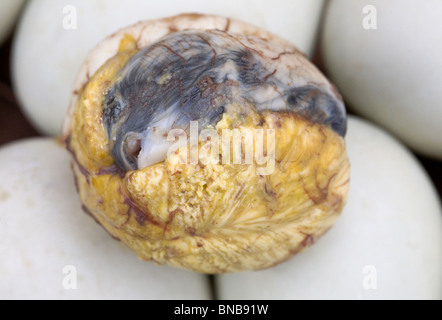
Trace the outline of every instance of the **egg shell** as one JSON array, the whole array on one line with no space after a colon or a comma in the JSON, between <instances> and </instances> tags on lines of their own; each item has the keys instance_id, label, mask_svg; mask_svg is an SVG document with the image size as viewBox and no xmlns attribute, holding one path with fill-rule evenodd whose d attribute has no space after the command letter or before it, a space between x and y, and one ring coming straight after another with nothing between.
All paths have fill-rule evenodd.
<instances>
[{"instance_id":1,"label":"egg shell","mask_svg":"<svg viewBox=\"0 0 442 320\"><path fill-rule=\"evenodd\" d=\"M325 64L329 74L351 107L358 113L387 129L416 151L427 156L442 159L442 92L441 88L442 78L442 2L438 0L421 1L417 0L336 0L330 2L323 27L322 46Z\"/></svg>"},{"instance_id":2,"label":"egg shell","mask_svg":"<svg viewBox=\"0 0 442 320\"><path fill-rule=\"evenodd\" d=\"M357 118L350 117L347 138L347 148L352 168L348 201L341 216L331 230L313 246L287 262L268 270L238 274L230 274L217 277L218 296L222 299L442 299L442 214L439 200L432 185L423 169L411 153L393 138L378 128Z\"/></svg>"},{"instance_id":3,"label":"egg shell","mask_svg":"<svg viewBox=\"0 0 442 320\"><path fill-rule=\"evenodd\" d=\"M35 138L10 144L0 149L0 230L2 237L0 247L0 299L210 299L208 280L205 275L180 270L157 266L153 263L138 260L134 253L110 237L106 232L81 210L81 205L76 191L68 153L56 142L48 138Z\"/></svg>"},{"instance_id":4,"label":"egg shell","mask_svg":"<svg viewBox=\"0 0 442 320\"><path fill-rule=\"evenodd\" d=\"M311 55L322 7L323 0L277 0L270 2L266 0L215 0L211 1L199 0L182 1L174 0L151 1L133 0L96 0L92 1L82 0L60 0L55 3L51 0L29 1L15 36L12 64L14 88L24 112L39 131L45 134L55 135L59 134L68 105L75 76L89 50L105 37L121 28L141 20L154 19L189 12L218 14L240 19L252 23L277 34L292 42L302 51ZM77 28L72 30L75 20Z\"/></svg>"},{"instance_id":5,"label":"egg shell","mask_svg":"<svg viewBox=\"0 0 442 320\"><path fill-rule=\"evenodd\" d=\"M2 0L0 3L0 44L3 43L10 33L19 15L21 9L24 3L24 0Z\"/></svg>"}]
</instances>

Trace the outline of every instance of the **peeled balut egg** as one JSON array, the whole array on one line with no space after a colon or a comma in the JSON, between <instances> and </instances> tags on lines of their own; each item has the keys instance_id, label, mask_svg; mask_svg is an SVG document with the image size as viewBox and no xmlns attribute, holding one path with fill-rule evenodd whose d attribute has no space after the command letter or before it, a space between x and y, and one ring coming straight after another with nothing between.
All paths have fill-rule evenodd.
<instances>
[{"instance_id":1,"label":"peeled balut egg","mask_svg":"<svg viewBox=\"0 0 442 320\"><path fill-rule=\"evenodd\" d=\"M205 276L183 270L157 266L140 261L133 252L121 243L109 240L109 235L98 225L93 222L81 209L81 203L75 195L75 186L70 165L70 158L63 146L54 140L47 138L34 138L8 144L0 148L0 231L2 238L0 246L0 299L210 299L209 287Z\"/></svg>"},{"instance_id":2,"label":"peeled balut egg","mask_svg":"<svg viewBox=\"0 0 442 320\"><path fill-rule=\"evenodd\" d=\"M377 123L395 135L415 151L423 155L442 160L442 92L441 88L442 78L442 25L441 21L442 11L442 2L437 0L420 1L416 0L390 1L370 0L335 0L330 2L324 21L322 41L322 50L327 73L336 84L350 107L359 114Z\"/></svg>"},{"instance_id":3,"label":"peeled balut egg","mask_svg":"<svg viewBox=\"0 0 442 320\"><path fill-rule=\"evenodd\" d=\"M122 27L144 20L161 18L186 12L224 15L256 24L275 33L292 42L302 51L310 55L313 49L322 8L323 0L274 0L270 2L266 0L185 0L93 0L41 0L28 2L17 29L14 39L12 59L12 68L14 91L26 116L41 133L56 136L60 134L73 82L77 72L90 49L107 36Z\"/></svg>"},{"instance_id":4,"label":"peeled balut egg","mask_svg":"<svg viewBox=\"0 0 442 320\"><path fill-rule=\"evenodd\" d=\"M289 258L312 244L332 226L344 206L349 184L349 165L345 149L346 115L344 105L332 84L290 43L260 28L232 19L207 15L187 14L164 19L142 22L118 31L100 43L88 56L75 83L74 91L64 130L64 139L73 158L73 168L81 200L86 210L113 235L135 251L141 259L207 273L220 273L267 268Z\"/></svg>"},{"instance_id":5,"label":"peeled balut egg","mask_svg":"<svg viewBox=\"0 0 442 320\"><path fill-rule=\"evenodd\" d=\"M217 294L220 299L431 299L442 300L442 212L437 192L419 162L406 148L390 135L376 126L356 117L349 117L346 139L348 153L351 164L351 185L346 205L340 218L332 229L314 246L292 260L268 270L218 276L216 282Z\"/></svg>"}]
</instances>

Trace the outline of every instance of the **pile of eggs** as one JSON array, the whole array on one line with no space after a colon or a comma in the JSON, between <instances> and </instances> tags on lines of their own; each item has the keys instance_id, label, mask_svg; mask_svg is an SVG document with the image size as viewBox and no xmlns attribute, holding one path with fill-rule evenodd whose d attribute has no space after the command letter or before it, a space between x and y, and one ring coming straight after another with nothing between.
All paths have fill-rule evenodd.
<instances>
[{"instance_id":1,"label":"pile of eggs","mask_svg":"<svg viewBox=\"0 0 442 320\"><path fill-rule=\"evenodd\" d=\"M373 0L297 0L191 1L94 0L29 1L19 16L23 1L8 0L0 3L0 42L6 37L17 17L18 21L13 43L12 72L14 89L24 114L45 137L14 142L0 148L0 231L3 240L0 244L0 298L80 298L103 299L131 298L150 299L207 299L213 297L207 276L139 261L126 247L113 240L83 212L76 192L67 152L52 138L59 134L68 105L74 78L88 51L103 38L120 28L138 21L188 12L210 13L234 17L262 27L289 40L311 59L318 39L326 74L337 86L350 110L366 119L349 116L346 141L351 167L351 186L346 206L336 225L314 246L291 260L268 270L215 276L216 297L224 299L442 299L442 214L440 200L426 173L411 151L442 161L442 59L441 1L435 0L420 1L416 0L389 1Z\"/></svg>"}]
</instances>

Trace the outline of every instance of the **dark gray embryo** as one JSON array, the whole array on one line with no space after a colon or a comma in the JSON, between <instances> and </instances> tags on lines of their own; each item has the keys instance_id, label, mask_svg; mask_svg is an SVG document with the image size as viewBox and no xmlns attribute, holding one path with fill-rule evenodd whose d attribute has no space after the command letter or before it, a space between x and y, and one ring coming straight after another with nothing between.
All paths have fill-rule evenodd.
<instances>
[{"instance_id":1,"label":"dark gray embryo","mask_svg":"<svg viewBox=\"0 0 442 320\"><path fill-rule=\"evenodd\" d=\"M234 103L249 102L259 111L271 109L282 110L290 110L314 122L327 125L342 136L346 133L345 111L339 108L337 99L321 89L312 85L290 88L274 76L266 69L261 57L245 47L233 37L219 35L215 32L184 31L174 33L141 50L131 58L120 72L118 79L108 91L103 104L103 121L111 143L113 156L118 166L124 170L133 170L138 168L137 159L142 148L147 148L155 152L154 144L166 139L168 130L179 128L187 131L190 121L198 121L200 129L215 124L220 120L228 105ZM268 86L277 87L279 94L257 99L257 92Z\"/></svg>"}]
</instances>

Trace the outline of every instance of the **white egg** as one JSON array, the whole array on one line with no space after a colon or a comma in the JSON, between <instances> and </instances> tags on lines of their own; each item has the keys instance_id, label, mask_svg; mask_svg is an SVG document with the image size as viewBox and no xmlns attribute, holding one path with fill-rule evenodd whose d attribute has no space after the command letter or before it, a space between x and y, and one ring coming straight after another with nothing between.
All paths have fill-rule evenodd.
<instances>
[{"instance_id":1,"label":"white egg","mask_svg":"<svg viewBox=\"0 0 442 320\"><path fill-rule=\"evenodd\" d=\"M192 12L218 14L240 19L264 28L288 39L310 56L312 52L323 0L275 0L271 2L264 0L191 0L187 1L171 0L152 1L136 0L61 0L56 3L52 0L30 1L17 31L14 44L12 68L15 92L25 113L31 121L42 133L54 135L59 134L68 105L75 76L88 51L106 36L123 27L139 21Z\"/></svg>"},{"instance_id":2,"label":"white egg","mask_svg":"<svg viewBox=\"0 0 442 320\"><path fill-rule=\"evenodd\" d=\"M426 174L413 155L394 139L376 127L356 118L350 118L347 138L347 148L352 167L350 191L347 205L334 227L314 245L291 260L274 268L262 271L218 276L217 280L219 298L224 299L442 299L442 214L439 201L434 189Z\"/></svg>"},{"instance_id":3,"label":"white egg","mask_svg":"<svg viewBox=\"0 0 442 320\"><path fill-rule=\"evenodd\" d=\"M81 210L81 205L75 190L73 175L70 169L70 158L66 151L54 141L47 138L38 138L14 143L0 148L0 232L2 239L0 243L0 299L206 299L210 297L208 284L206 276L138 260L134 253L110 237L106 232Z\"/></svg>"},{"instance_id":4,"label":"white egg","mask_svg":"<svg viewBox=\"0 0 442 320\"><path fill-rule=\"evenodd\" d=\"M0 44L2 44L9 34L17 19L24 2L24 0L2 0L0 3Z\"/></svg>"},{"instance_id":5,"label":"white egg","mask_svg":"<svg viewBox=\"0 0 442 320\"><path fill-rule=\"evenodd\" d=\"M419 153L442 160L442 58L442 0L392 0L388 1L378 0L336 0L330 2L324 25L322 41L323 55L328 72L349 104L360 114L372 120L386 128Z\"/></svg>"}]
</instances>

